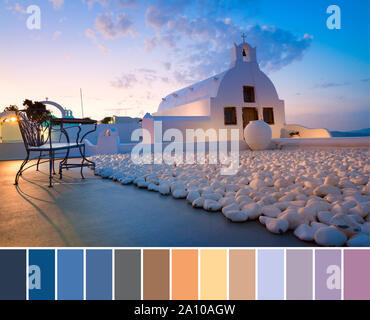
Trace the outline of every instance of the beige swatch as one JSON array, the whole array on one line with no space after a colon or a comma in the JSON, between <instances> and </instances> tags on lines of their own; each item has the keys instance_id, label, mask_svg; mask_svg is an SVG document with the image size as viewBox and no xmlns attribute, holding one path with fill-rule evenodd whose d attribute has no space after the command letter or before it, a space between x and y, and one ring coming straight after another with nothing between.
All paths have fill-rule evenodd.
<instances>
[{"instance_id":1,"label":"beige swatch","mask_svg":"<svg viewBox=\"0 0 370 320\"><path fill-rule=\"evenodd\" d=\"M229 250L229 300L255 300L255 250Z\"/></svg>"}]
</instances>

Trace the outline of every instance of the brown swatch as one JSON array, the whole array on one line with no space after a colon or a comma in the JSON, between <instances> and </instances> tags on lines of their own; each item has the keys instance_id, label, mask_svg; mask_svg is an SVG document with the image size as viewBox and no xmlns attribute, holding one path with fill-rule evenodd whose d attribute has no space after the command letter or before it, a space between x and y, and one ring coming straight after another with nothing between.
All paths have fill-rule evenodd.
<instances>
[{"instance_id":1,"label":"brown swatch","mask_svg":"<svg viewBox=\"0 0 370 320\"><path fill-rule=\"evenodd\" d=\"M143 250L143 300L169 300L169 250Z\"/></svg>"},{"instance_id":2,"label":"brown swatch","mask_svg":"<svg viewBox=\"0 0 370 320\"><path fill-rule=\"evenodd\" d=\"M255 300L255 250L229 250L229 296L230 300Z\"/></svg>"}]
</instances>

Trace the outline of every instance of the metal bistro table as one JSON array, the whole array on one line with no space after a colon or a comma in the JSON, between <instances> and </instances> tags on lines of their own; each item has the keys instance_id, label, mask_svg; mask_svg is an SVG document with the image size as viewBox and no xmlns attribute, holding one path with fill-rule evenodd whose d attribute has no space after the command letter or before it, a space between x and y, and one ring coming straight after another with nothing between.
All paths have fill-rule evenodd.
<instances>
[{"instance_id":1,"label":"metal bistro table","mask_svg":"<svg viewBox=\"0 0 370 320\"><path fill-rule=\"evenodd\" d=\"M82 160L81 163L68 163L68 160L70 149L68 149L64 158L60 163L59 167L59 171L60 179L62 179L62 172L63 168L67 169L72 168L81 168L81 176L84 180L83 171L83 167L90 167L95 170L95 163L87 159L86 158L85 149L85 144L83 141L87 135L91 133L96 131L97 127L97 121L87 118L80 119L76 118L53 118L51 121L51 126L60 126L60 130L65 136L68 143L70 143L70 139L66 129L72 128L72 126L64 127L65 124L74 124L73 128L74 127L79 129L76 136L76 144L78 144ZM80 135L82 130L82 125L91 125L95 125L93 129L84 133L80 139Z\"/></svg>"}]
</instances>

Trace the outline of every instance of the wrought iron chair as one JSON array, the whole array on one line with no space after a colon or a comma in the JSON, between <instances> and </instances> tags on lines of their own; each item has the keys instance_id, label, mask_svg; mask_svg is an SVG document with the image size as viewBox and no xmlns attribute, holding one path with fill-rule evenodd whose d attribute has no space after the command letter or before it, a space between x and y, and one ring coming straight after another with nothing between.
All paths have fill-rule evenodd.
<instances>
[{"instance_id":1,"label":"wrought iron chair","mask_svg":"<svg viewBox=\"0 0 370 320\"><path fill-rule=\"evenodd\" d=\"M55 151L66 151L65 161L68 156L70 149L78 148L84 152L86 146L81 142L69 142L68 138L66 143L62 142L52 142L52 131L59 131L67 137L68 136L65 130L73 127L58 129L52 128L51 117L47 110L29 109L25 110L17 111L18 122L27 155L15 177L15 185L18 185L19 178L24 171L34 166L34 165L25 168L26 164L30 161L30 156L31 152L36 152L40 153L37 163L37 170L39 165L41 156L44 152L49 154L49 187L52 187L52 183L54 168ZM62 169L60 166L59 170L60 174Z\"/></svg>"}]
</instances>

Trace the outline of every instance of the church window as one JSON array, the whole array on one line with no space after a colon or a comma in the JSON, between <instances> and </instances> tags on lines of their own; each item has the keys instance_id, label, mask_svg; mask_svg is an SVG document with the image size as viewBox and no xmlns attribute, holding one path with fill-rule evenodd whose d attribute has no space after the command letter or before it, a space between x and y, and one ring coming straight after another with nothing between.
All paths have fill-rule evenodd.
<instances>
[{"instance_id":1,"label":"church window","mask_svg":"<svg viewBox=\"0 0 370 320\"><path fill-rule=\"evenodd\" d=\"M224 110L224 121L225 125L236 125L237 123L236 108L234 107L225 107Z\"/></svg>"},{"instance_id":2,"label":"church window","mask_svg":"<svg viewBox=\"0 0 370 320\"><path fill-rule=\"evenodd\" d=\"M243 86L243 88L244 102L249 103L254 103L255 101L255 91L253 86Z\"/></svg>"},{"instance_id":3,"label":"church window","mask_svg":"<svg viewBox=\"0 0 370 320\"><path fill-rule=\"evenodd\" d=\"M274 123L274 117L273 108L263 108L263 115L264 121L268 124L269 124L273 125Z\"/></svg>"}]
</instances>

